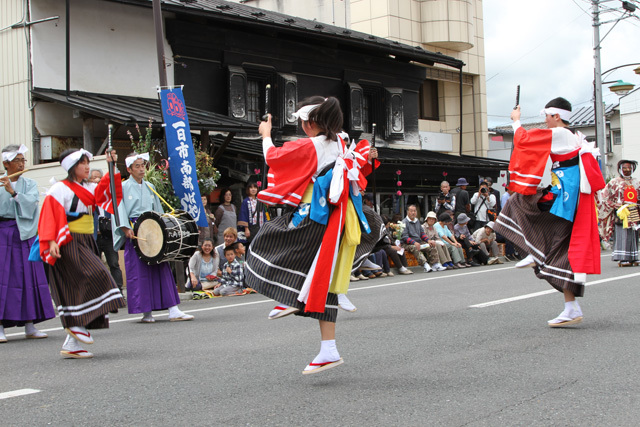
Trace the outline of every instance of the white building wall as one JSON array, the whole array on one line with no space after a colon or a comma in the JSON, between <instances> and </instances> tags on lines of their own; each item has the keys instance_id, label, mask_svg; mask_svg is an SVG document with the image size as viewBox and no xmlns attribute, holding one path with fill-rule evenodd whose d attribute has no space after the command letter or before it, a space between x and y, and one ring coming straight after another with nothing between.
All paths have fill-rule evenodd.
<instances>
[{"instance_id":1,"label":"white building wall","mask_svg":"<svg viewBox=\"0 0 640 427\"><path fill-rule=\"evenodd\" d=\"M29 65L27 41L24 37L29 34L27 29L23 28L11 29L12 25L22 22L25 17L24 0L0 0L0 52L2 56L0 63L0 149L12 144L25 144L30 150L25 157L30 164L33 160L31 116L29 108Z\"/></svg>"},{"instance_id":2,"label":"white building wall","mask_svg":"<svg viewBox=\"0 0 640 427\"><path fill-rule=\"evenodd\" d=\"M237 3L242 3L248 6L264 9L302 18L321 22L342 27L348 27L350 22L349 18L350 0L249 0L228 0Z\"/></svg>"},{"instance_id":3,"label":"white building wall","mask_svg":"<svg viewBox=\"0 0 640 427\"><path fill-rule=\"evenodd\" d=\"M155 87L159 82L152 9L93 0L70 0L70 54L71 62L70 71L71 81L70 90L116 94L152 98L157 96ZM60 15L60 20L38 24L32 27L33 87L66 89L65 12L65 2L57 0L31 0L31 20ZM165 39L165 56L172 59L172 51ZM167 67L167 80L173 82L173 67Z\"/></svg>"},{"instance_id":4,"label":"white building wall","mask_svg":"<svg viewBox=\"0 0 640 427\"><path fill-rule=\"evenodd\" d=\"M640 90L636 90L620 99L620 123L622 143L622 158L640 161Z\"/></svg>"}]
</instances>

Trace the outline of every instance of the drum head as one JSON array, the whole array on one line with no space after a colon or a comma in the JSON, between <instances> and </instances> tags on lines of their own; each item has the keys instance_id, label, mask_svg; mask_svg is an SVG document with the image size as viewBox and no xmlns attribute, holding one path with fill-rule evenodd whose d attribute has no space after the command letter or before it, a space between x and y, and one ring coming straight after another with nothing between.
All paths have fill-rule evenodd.
<instances>
[{"instance_id":1,"label":"drum head","mask_svg":"<svg viewBox=\"0 0 640 427\"><path fill-rule=\"evenodd\" d=\"M164 243L163 234L163 229L160 224L160 223L152 219L146 219L139 224L137 237L139 237L138 246L141 252L146 256L150 258L156 257L161 251Z\"/></svg>"},{"instance_id":2,"label":"drum head","mask_svg":"<svg viewBox=\"0 0 640 427\"><path fill-rule=\"evenodd\" d=\"M164 255L166 243L165 231L166 227L161 216L157 213L151 211L141 214L134 226L134 233L137 239L133 239L133 246L141 260L151 265L160 263Z\"/></svg>"}]
</instances>

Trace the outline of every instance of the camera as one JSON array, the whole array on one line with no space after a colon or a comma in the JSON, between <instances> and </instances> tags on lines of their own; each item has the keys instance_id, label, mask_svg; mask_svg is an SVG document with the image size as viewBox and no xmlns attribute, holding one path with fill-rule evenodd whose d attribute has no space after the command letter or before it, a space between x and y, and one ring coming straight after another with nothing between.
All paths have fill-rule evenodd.
<instances>
[{"instance_id":1,"label":"camera","mask_svg":"<svg viewBox=\"0 0 640 427\"><path fill-rule=\"evenodd\" d=\"M484 194L485 193L487 193L487 189L486 188L482 188L481 187L480 192Z\"/></svg>"}]
</instances>

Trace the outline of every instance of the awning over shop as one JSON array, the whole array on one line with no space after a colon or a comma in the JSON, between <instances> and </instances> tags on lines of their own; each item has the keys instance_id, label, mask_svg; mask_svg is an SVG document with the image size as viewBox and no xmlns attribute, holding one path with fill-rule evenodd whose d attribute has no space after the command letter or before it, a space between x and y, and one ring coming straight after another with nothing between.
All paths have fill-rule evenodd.
<instances>
[{"instance_id":1,"label":"awning over shop","mask_svg":"<svg viewBox=\"0 0 640 427\"><path fill-rule=\"evenodd\" d=\"M73 91L67 96L65 90L34 88L31 95L36 99L56 103L94 117L104 119L127 126L139 125L146 126L150 118L158 125L162 123L160 100L158 99ZM236 132L257 133L258 124L187 106L190 128L194 130L213 130L221 132Z\"/></svg>"}]
</instances>

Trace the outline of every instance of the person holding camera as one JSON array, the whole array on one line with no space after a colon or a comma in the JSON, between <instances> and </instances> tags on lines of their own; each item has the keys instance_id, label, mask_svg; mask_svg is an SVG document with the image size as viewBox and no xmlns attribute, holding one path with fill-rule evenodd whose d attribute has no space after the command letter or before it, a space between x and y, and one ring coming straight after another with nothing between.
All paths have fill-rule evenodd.
<instances>
[{"instance_id":1,"label":"person holding camera","mask_svg":"<svg viewBox=\"0 0 640 427\"><path fill-rule=\"evenodd\" d=\"M478 192L474 194L470 201L471 205L473 206L473 210L476 219L474 227L474 231L483 227L490 221L496 219L489 216L492 214L495 216L496 197L490 193L486 182L482 180Z\"/></svg>"}]
</instances>

